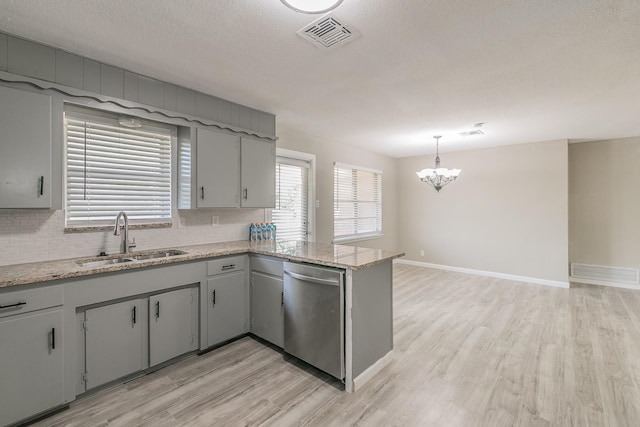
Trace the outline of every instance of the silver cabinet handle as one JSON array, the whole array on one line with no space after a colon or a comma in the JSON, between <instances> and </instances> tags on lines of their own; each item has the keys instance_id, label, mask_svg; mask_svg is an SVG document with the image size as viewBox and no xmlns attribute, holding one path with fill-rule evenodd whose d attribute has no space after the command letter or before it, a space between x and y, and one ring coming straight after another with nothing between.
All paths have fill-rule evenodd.
<instances>
[{"instance_id":1,"label":"silver cabinet handle","mask_svg":"<svg viewBox=\"0 0 640 427\"><path fill-rule=\"evenodd\" d=\"M18 302L13 304L5 305L0 305L0 309L14 308L17 307L24 305L26 305L26 302L24 301L20 301Z\"/></svg>"},{"instance_id":2,"label":"silver cabinet handle","mask_svg":"<svg viewBox=\"0 0 640 427\"><path fill-rule=\"evenodd\" d=\"M325 279L314 277L307 276L284 270L284 274L296 279L319 284L339 286L341 281L332 279Z\"/></svg>"}]
</instances>

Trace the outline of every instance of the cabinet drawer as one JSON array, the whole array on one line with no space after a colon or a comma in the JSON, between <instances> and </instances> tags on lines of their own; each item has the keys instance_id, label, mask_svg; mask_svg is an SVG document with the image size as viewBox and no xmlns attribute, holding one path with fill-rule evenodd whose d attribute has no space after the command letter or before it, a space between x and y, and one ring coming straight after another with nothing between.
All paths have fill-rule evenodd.
<instances>
[{"instance_id":1,"label":"cabinet drawer","mask_svg":"<svg viewBox=\"0 0 640 427\"><path fill-rule=\"evenodd\" d=\"M17 314L25 313L45 308L63 305L63 289L61 285L54 286L47 286L31 289L20 290L0 293L0 318Z\"/></svg>"},{"instance_id":2,"label":"cabinet drawer","mask_svg":"<svg viewBox=\"0 0 640 427\"><path fill-rule=\"evenodd\" d=\"M282 278L283 274L283 261L264 257L254 256L251 260L251 267L252 271L256 271L275 276Z\"/></svg>"},{"instance_id":3,"label":"cabinet drawer","mask_svg":"<svg viewBox=\"0 0 640 427\"><path fill-rule=\"evenodd\" d=\"M242 270L245 268L245 262L246 256L237 256L235 257L230 257L212 260L207 262L207 275L209 276L231 272Z\"/></svg>"}]
</instances>

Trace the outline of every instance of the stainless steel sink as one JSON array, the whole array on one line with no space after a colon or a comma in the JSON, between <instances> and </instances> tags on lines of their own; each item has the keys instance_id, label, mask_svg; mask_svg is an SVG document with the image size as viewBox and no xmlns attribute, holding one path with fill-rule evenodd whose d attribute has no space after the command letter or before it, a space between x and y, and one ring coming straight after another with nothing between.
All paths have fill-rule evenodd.
<instances>
[{"instance_id":1,"label":"stainless steel sink","mask_svg":"<svg viewBox=\"0 0 640 427\"><path fill-rule=\"evenodd\" d=\"M133 255L128 256L135 260L140 261L154 259L162 258L166 258L186 254L186 252L179 250L166 250L162 251L157 251L143 254Z\"/></svg>"},{"instance_id":2,"label":"stainless steel sink","mask_svg":"<svg viewBox=\"0 0 640 427\"><path fill-rule=\"evenodd\" d=\"M121 256L104 259L94 259L76 261L77 264L82 267L94 268L105 267L118 264L165 258L186 254L186 252L184 251L172 249L167 249L169 250L155 251L137 254L122 254Z\"/></svg>"},{"instance_id":3,"label":"stainless steel sink","mask_svg":"<svg viewBox=\"0 0 640 427\"><path fill-rule=\"evenodd\" d=\"M135 260L129 258L113 258L109 259L89 261L79 261L76 263L82 267L96 268L131 262Z\"/></svg>"}]
</instances>

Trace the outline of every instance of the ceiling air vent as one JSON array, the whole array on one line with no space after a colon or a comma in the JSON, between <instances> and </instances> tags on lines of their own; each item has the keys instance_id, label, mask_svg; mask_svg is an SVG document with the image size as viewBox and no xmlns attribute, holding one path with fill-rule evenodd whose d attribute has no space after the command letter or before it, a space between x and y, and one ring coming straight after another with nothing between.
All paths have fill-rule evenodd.
<instances>
[{"instance_id":1,"label":"ceiling air vent","mask_svg":"<svg viewBox=\"0 0 640 427\"><path fill-rule=\"evenodd\" d=\"M297 34L309 41L318 47L324 49L334 49L345 44L350 41L359 37L359 33L351 27L346 25L344 21L331 14L327 14L315 21L297 31Z\"/></svg>"}]
</instances>

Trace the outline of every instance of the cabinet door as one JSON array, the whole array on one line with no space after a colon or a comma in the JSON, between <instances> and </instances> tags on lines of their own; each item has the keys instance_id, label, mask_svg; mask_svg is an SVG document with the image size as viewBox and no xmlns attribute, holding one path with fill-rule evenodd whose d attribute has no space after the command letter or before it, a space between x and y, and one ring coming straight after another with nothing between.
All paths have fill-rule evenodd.
<instances>
[{"instance_id":1,"label":"cabinet door","mask_svg":"<svg viewBox=\"0 0 640 427\"><path fill-rule=\"evenodd\" d=\"M213 207L238 207L239 178L239 154L238 150L239 138L235 136L205 129L197 128L196 160L197 170L197 201L196 206L200 208Z\"/></svg>"},{"instance_id":2,"label":"cabinet door","mask_svg":"<svg viewBox=\"0 0 640 427\"><path fill-rule=\"evenodd\" d=\"M256 335L280 347L284 346L284 318L283 295L283 280L278 278L273 277L253 272L251 278L251 332Z\"/></svg>"},{"instance_id":3,"label":"cabinet door","mask_svg":"<svg viewBox=\"0 0 640 427\"><path fill-rule=\"evenodd\" d=\"M208 279L208 295L209 299L207 312L208 332L208 346L216 344L240 335L246 332L245 293L245 273L242 271L219 276Z\"/></svg>"},{"instance_id":4,"label":"cabinet door","mask_svg":"<svg viewBox=\"0 0 640 427\"><path fill-rule=\"evenodd\" d=\"M150 366L156 365L195 349L197 345L193 328L193 309L198 306L194 301L192 288L186 288L149 297L149 348Z\"/></svg>"},{"instance_id":5,"label":"cabinet door","mask_svg":"<svg viewBox=\"0 0 640 427\"><path fill-rule=\"evenodd\" d=\"M0 86L0 208L50 208L51 202L51 96Z\"/></svg>"},{"instance_id":6,"label":"cabinet door","mask_svg":"<svg viewBox=\"0 0 640 427\"><path fill-rule=\"evenodd\" d=\"M0 425L7 425L47 410L64 403L64 392L63 339L62 326L63 320L62 308L29 314L6 317L0 320L0 393L1 398Z\"/></svg>"},{"instance_id":7,"label":"cabinet door","mask_svg":"<svg viewBox=\"0 0 640 427\"><path fill-rule=\"evenodd\" d=\"M132 300L87 310L85 316L86 379L85 384L87 390L143 369L143 354L142 347L144 343L142 323L140 317L140 300Z\"/></svg>"},{"instance_id":8,"label":"cabinet door","mask_svg":"<svg viewBox=\"0 0 640 427\"><path fill-rule=\"evenodd\" d=\"M241 147L241 184L242 188L241 201L241 207L266 207L271 208L275 207L275 164L276 160L275 151L275 143L270 141L263 141L246 138L242 138Z\"/></svg>"}]
</instances>

